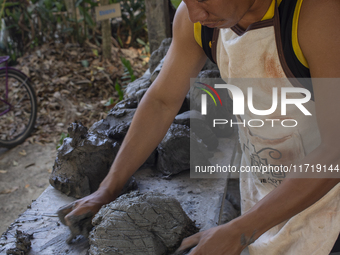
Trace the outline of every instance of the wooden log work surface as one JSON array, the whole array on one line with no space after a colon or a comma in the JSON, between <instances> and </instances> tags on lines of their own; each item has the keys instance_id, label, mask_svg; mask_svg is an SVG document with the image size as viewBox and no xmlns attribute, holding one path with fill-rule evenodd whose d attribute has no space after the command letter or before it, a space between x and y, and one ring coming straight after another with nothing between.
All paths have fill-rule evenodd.
<instances>
[{"instance_id":1,"label":"wooden log work surface","mask_svg":"<svg viewBox=\"0 0 340 255\"><path fill-rule=\"evenodd\" d=\"M89 247L88 239L81 237L76 238L71 245L65 242L70 233L68 228L60 223L56 213L58 208L75 200L74 198L68 197L52 187L50 185L36 201L32 203L31 207L16 220L0 238L0 254L6 254L6 250L15 247L15 236L16 230L23 231L28 234L33 234L29 255L71 254L83 255L87 254ZM202 231L218 225L221 211L227 187L227 179L219 178L216 179L190 178L190 171L185 171L170 178L166 178L153 169L146 168L138 171L134 175L138 184L141 193L152 192L157 192L175 197L180 203L183 209ZM223 138L219 146L219 150L223 155L223 164L234 164L233 159L235 144L235 139ZM212 164L220 162L217 158Z\"/></svg>"}]
</instances>

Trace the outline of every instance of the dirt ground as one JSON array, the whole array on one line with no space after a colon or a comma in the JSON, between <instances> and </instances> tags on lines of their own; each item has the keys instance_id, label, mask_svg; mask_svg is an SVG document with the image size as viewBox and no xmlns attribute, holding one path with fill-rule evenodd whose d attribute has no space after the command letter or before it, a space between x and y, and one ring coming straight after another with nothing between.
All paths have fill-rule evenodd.
<instances>
[{"instance_id":1,"label":"dirt ground","mask_svg":"<svg viewBox=\"0 0 340 255\"><path fill-rule=\"evenodd\" d=\"M46 145L24 143L10 150L0 147L0 213L1 217L0 226L0 235L4 232L11 223L15 221L19 214L23 213L31 203L34 200L46 189L49 184L48 179L53 166L56 155L55 143L44 144Z\"/></svg>"}]
</instances>

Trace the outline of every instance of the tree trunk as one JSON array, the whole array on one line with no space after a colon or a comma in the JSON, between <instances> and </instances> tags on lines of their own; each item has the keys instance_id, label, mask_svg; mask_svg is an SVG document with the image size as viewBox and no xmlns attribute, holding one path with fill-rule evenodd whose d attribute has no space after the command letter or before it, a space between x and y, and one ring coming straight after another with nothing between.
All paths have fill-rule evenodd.
<instances>
[{"instance_id":1,"label":"tree trunk","mask_svg":"<svg viewBox=\"0 0 340 255\"><path fill-rule=\"evenodd\" d=\"M169 5L168 0L145 0L146 12L147 19L148 35L151 52L157 49L160 45L163 39L171 37L171 33L169 13Z\"/></svg>"},{"instance_id":2,"label":"tree trunk","mask_svg":"<svg viewBox=\"0 0 340 255\"><path fill-rule=\"evenodd\" d=\"M108 20L103 20L101 21L102 41L102 50L103 58L106 59L110 60L111 58L111 32L110 19L106 19ZM100 4L103 6L107 5L109 4L109 0L100 0Z\"/></svg>"}]
</instances>

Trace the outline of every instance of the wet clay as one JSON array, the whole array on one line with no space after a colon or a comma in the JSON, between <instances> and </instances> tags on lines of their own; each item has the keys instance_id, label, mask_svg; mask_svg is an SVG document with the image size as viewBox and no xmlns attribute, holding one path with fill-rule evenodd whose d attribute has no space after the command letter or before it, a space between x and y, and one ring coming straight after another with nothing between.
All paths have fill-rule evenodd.
<instances>
[{"instance_id":1,"label":"wet clay","mask_svg":"<svg viewBox=\"0 0 340 255\"><path fill-rule=\"evenodd\" d=\"M88 237L89 233L92 229L93 227L92 223L92 219L95 215L91 212L88 212L88 213L80 215L71 216L69 219L70 225L68 226L70 230L71 233L66 242L71 244L75 237L79 235L81 235L85 237ZM73 208L75 205L76 201L74 202L66 205L60 208L57 212L59 218L61 222L65 225L67 225L65 220L65 216L67 215L69 210L67 209ZM137 188L137 184L134 177L131 177L125 185L120 195L122 195L132 190L136 190Z\"/></svg>"},{"instance_id":2,"label":"wet clay","mask_svg":"<svg viewBox=\"0 0 340 255\"><path fill-rule=\"evenodd\" d=\"M80 198L84 197L92 193L98 189L100 183L104 179L108 172L124 138L128 130L137 106L137 101L132 98L119 102L109 113L106 119L96 122L89 130L80 123L73 123L69 126L68 130L70 137L65 139L57 154L52 173L49 180L51 185L58 190L69 196ZM147 160L143 166L154 166L156 163L156 151L154 151Z\"/></svg>"},{"instance_id":3,"label":"wet clay","mask_svg":"<svg viewBox=\"0 0 340 255\"><path fill-rule=\"evenodd\" d=\"M158 155L157 166L157 170L168 176L182 172L182 171L190 169L190 158L195 159L201 162L194 162L198 165L203 165L209 163L208 158L212 156L212 154L208 152L207 147L200 138L199 139L195 133L190 133L190 128L185 125L176 124L172 124L169 129L165 136L157 148Z\"/></svg>"},{"instance_id":4,"label":"wet clay","mask_svg":"<svg viewBox=\"0 0 340 255\"><path fill-rule=\"evenodd\" d=\"M174 122L176 124L180 124L185 125L190 127L192 132L194 132L207 146L209 150L213 150L217 148L218 146L218 140L216 136L201 113L195 110L190 110L192 111L187 111L183 113L176 116Z\"/></svg>"},{"instance_id":5,"label":"wet clay","mask_svg":"<svg viewBox=\"0 0 340 255\"><path fill-rule=\"evenodd\" d=\"M153 51L148 62L150 71L152 74L156 68L163 58L165 57L166 53L167 53L172 41L172 38L167 38L163 40L161 44L157 50Z\"/></svg>"},{"instance_id":6,"label":"wet clay","mask_svg":"<svg viewBox=\"0 0 340 255\"><path fill-rule=\"evenodd\" d=\"M72 123L69 128L70 138L65 138L63 145L59 148L58 152L49 181L52 186L67 195L77 198L81 198L88 195L97 190L101 181L105 178L114 159L118 151L120 144L103 134L97 133L98 134L84 132L85 128L81 126L81 124ZM82 134L79 136L77 130L83 130Z\"/></svg>"},{"instance_id":7,"label":"wet clay","mask_svg":"<svg viewBox=\"0 0 340 255\"><path fill-rule=\"evenodd\" d=\"M115 201L102 208L92 221L95 227L90 234L89 238L91 247L88 254L95 255L113 254L136 255L142 255L149 254L160 255L173 253L179 246L183 238L192 235L198 231L194 224L185 213L180 204L175 198L156 193L151 193L141 194L137 192L133 192L120 197Z\"/></svg>"},{"instance_id":8,"label":"wet clay","mask_svg":"<svg viewBox=\"0 0 340 255\"><path fill-rule=\"evenodd\" d=\"M28 234L22 231L18 230L16 232L16 239L15 248L8 249L6 252L7 255L23 255L28 254L31 248L31 239L33 239L33 234Z\"/></svg>"},{"instance_id":9,"label":"wet clay","mask_svg":"<svg viewBox=\"0 0 340 255\"><path fill-rule=\"evenodd\" d=\"M125 92L125 100L120 102L110 111L105 119L97 122L88 129L80 123L72 123L68 130L70 137L65 139L58 152L49 181L53 187L67 195L77 198L82 198L96 191L108 172L124 138L127 133L139 102L162 68L163 59L172 40L167 38L161 45L159 49L152 54L150 61L150 69L141 77L128 85ZM227 124L212 130L199 118L191 118L187 112L184 117L179 117L174 122L180 125L173 124L162 141L141 167L155 167L165 175L171 175L179 173L190 168L190 148L197 146L191 152L196 161L194 165L208 165L208 159L211 155L205 153L206 149L213 150L219 145L215 134L216 130L226 136L230 135L232 130L227 130ZM219 70L206 70L217 67L208 61L198 77L202 83L205 79L220 77ZM186 97L180 109L179 114L189 111L191 98L197 101L197 106L200 102L201 92L197 89L190 92L194 96ZM189 123L182 125L185 122L190 122L194 135L190 135ZM208 108L213 110L217 107L209 106ZM215 116L209 112L208 116Z\"/></svg>"},{"instance_id":10,"label":"wet clay","mask_svg":"<svg viewBox=\"0 0 340 255\"><path fill-rule=\"evenodd\" d=\"M132 109L125 109L126 111L119 109L119 117L111 116L109 120L97 122L89 131L79 123L72 123L68 130L70 137L65 139L58 152L50 179L50 184L67 195L79 198L86 196L97 190L101 182L107 174L130 124L135 109L132 114L128 111ZM121 118L121 121L117 121L117 118Z\"/></svg>"},{"instance_id":11,"label":"wet clay","mask_svg":"<svg viewBox=\"0 0 340 255\"><path fill-rule=\"evenodd\" d=\"M146 90L150 87L151 83L150 78L151 78L151 74L148 70L143 76L128 84L126 88L124 93L124 97L127 99L130 98L136 98L138 92L142 90ZM139 99L138 101L140 101Z\"/></svg>"}]
</instances>

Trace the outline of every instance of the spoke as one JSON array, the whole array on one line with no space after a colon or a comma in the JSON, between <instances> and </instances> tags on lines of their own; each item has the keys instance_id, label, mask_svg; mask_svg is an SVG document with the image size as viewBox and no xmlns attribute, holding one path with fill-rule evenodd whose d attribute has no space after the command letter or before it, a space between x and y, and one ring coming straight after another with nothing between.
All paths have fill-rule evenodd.
<instances>
[{"instance_id":1,"label":"spoke","mask_svg":"<svg viewBox=\"0 0 340 255\"><path fill-rule=\"evenodd\" d=\"M22 100L25 99L27 95L26 94L21 98L23 99L19 99L21 100L14 105L14 106L19 105L17 104L21 103Z\"/></svg>"},{"instance_id":2,"label":"spoke","mask_svg":"<svg viewBox=\"0 0 340 255\"><path fill-rule=\"evenodd\" d=\"M26 94L22 99L19 99L21 100L16 103L14 103L16 104L11 106L14 108L22 108L20 104L23 100L24 99L26 98ZM31 103L29 100L29 109L30 107Z\"/></svg>"}]
</instances>

